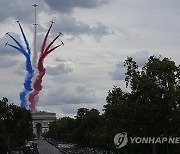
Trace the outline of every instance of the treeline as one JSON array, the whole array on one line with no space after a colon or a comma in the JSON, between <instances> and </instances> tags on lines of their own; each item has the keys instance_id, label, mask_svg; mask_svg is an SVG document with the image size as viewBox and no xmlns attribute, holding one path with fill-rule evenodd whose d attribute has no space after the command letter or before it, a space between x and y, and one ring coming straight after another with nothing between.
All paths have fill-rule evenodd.
<instances>
[{"instance_id":1,"label":"treeline","mask_svg":"<svg viewBox=\"0 0 180 154\"><path fill-rule=\"evenodd\" d=\"M104 148L105 144L102 145L103 142L97 142L101 137L103 141L104 140L103 135L100 130L105 128L102 126L104 126L103 122L102 115L100 115L99 111L95 109L92 109L90 110L86 108L80 108L79 110L78 108L77 114L75 118L65 117L63 117L57 120L52 122L49 126L49 130L45 136L46 137L61 141L61 142L66 143L77 143L81 145L82 146L97 147Z\"/></svg>"},{"instance_id":2,"label":"treeline","mask_svg":"<svg viewBox=\"0 0 180 154\"><path fill-rule=\"evenodd\" d=\"M104 149L114 151L117 153L126 153L157 154L161 153L166 154L180 154L180 144L166 144L168 143L160 144L131 144L129 140L127 145L119 149L116 148L113 141L114 137L117 133L126 132L129 137L180 137L180 66L176 66L174 61L167 58L162 59L152 56L151 56L143 67L139 67L135 61L130 57L125 60L124 64L127 69L125 78L126 86L130 88L130 92L124 92L120 87L114 86L114 88L108 92L108 95L106 99L107 104L104 105L104 111L101 115L98 110L94 109L80 108L74 118L67 117L63 117L51 123L50 124L49 130L46 136L63 142L73 142L85 147L90 147Z\"/></svg>"},{"instance_id":3,"label":"treeline","mask_svg":"<svg viewBox=\"0 0 180 154\"><path fill-rule=\"evenodd\" d=\"M32 116L30 111L19 107L13 104L8 104L8 99L6 98L2 98L4 99L0 100L0 153L5 153L11 148L22 146L27 140L32 139L33 135L32 124Z\"/></svg>"}]
</instances>

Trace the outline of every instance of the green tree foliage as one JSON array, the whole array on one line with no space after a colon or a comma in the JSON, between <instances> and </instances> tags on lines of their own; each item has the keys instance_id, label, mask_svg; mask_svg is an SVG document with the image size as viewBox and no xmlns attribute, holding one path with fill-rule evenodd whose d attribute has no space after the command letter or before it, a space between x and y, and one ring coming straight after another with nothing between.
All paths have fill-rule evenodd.
<instances>
[{"instance_id":1,"label":"green tree foliage","mask_svg":"<svg viewBox=\"0 0 180 154\"><path fill-rule=\"evenodd\" d=\"M107 100L107 105L105 105L105 113L104 113L106 121L109 126L109 135L111 139L118 132L126 131L130 136L150 136L154 137L165 136L179 136L179 127L177 126L180 118L178 114L180 105L180 67L175 65L174 61L167 58L162 59L152 56L148 60L148 62L142 69L138 67L135 61L130 57L125 61L125 65L127 69L125 81L126 81L126 86L130 86L132 92L128 93L124 93L120 88L114 87L114 89L108 93ZM124 150L137 151L147 153L151 153L151 150L154 153L158 153L164 151L166 154L167 150L173 153L176 148L171 145L153 145L151 149L151 145L149 146L135 146L129 145L130 147L127 146Z\"/></svg>"},{"instance_id":2,"label":"green tree foliage","mask_svg":"<svg viewBox=\"0 0 180 154\"><path fill-rule=\"evenodd\" d=\"M97 109L92 109L90 110L86 108L79 108L75 117L75 119L68 117L64 117L54 121L50 123L49 127L49 131L47 132L46 137L49 137L53 139L58 140L62 142L72 142L77 143L82 146L95 147L100 147L104 148L105 142L104 143L104 137L105 139L103 132L104 132L103 123L102 117ZM103 142L100 141L102 141L103 139Z\"/></svg>"},{"instance_id":3,"label":"green tree foliage","mask_svg":"<svg viewBox=\"0 0 180 154\"><path fill-rule=\"evenodd\" d=\"M3 98L0 102L0 150L2 153L6 151L7 151L7 149L23 145L25 141L31 139L33 134L32 131L32 116L30 111L25 109L23 109L17 106L12 104L8 104L8 100L7 98Z\"/></svg>"},{"instance_id":4,"label":"green tree foliage","mask_svg":"<svg viewBox=\"0 0 180 154\"><path fill-rule=\"evenodd\" d=\"M76 120L76 124L79 125L82 121L84 117L87 113L89 110L90 109L84 108L79 108L77 112L77 115L75 116Z\"/></svg>"},{"instance_id":5,"label":"green tree foliage","mask_svg":"<svg viewBox=\"0 0 180 154\"><path fill-rule=\"evenodd\" d=\"M89 111L84 115L82 120L79 126L78 125L78 129L76 133L77 133L76 135L78 143L79 143L84 146L88 146L93 147L95 146L96 135L97 129L101 126L102 122L101 117L99 114L100 114L98 110L96 109L92 109Z\"/></svg>"},{"instance_id":6,"label":"green tree foliage","mask_svg":"<svg viewBox=\"0 0 180 154\"><path fill-rule=\"evenodd\" d=\"M109 143L108 141L106 147L110 147L108 148L112 150L115 150L115 147L113 141L114 136L121 131L122 132L131 132L132 126L130 122L131 118L129 117L133 116L131 110L131 108L127 103L128 94L122 91L121 88L114 86L113 90L108 92L108 95L106 99L107 103L108 104L104 105L104 112L105 110L103 117L104 115L105 122L107 129L107 135L106 133Z\"/></svg>"},{"instance_id":7,"label":"green tree foliage","mask_svg":"<svg viewBox=\"0 0 180 154\"><path fill-rule=\"evenodd\" d=\"M73 140L73 131L75 127L75 120L73 118L67 117L63 117L50 123L49 127L49 131L47 132L46 137L48 137L52 138L56 140L59 140L63 142L72 142Z\"/></svg>"},{"instance_id":8,"label":"green tree foliage","mask_svg":"<svg viewBox=\"0 0 180 154\"><path fill-rule=\"evenodd\" d=\"M179 67L176 66L175 63L167 58L165 58L162 60L151 55L147 64L143 67L141 73L136 69L132 67L130 69L131 63L135 64L131 57L126 60L125 65L129 68L126 74L126 83L131 85L132 93L131 91L130 101L135 103L136 121L140 125L139 130L141 127L141 132L149 130L145 133L152 136L167 135L175 135L176 132L172 131L172 123L174 122L176 114L179 108L180 102L180 83L179 85L180 78L179 73L180 75Z\"/></svg>"}]
</instances>

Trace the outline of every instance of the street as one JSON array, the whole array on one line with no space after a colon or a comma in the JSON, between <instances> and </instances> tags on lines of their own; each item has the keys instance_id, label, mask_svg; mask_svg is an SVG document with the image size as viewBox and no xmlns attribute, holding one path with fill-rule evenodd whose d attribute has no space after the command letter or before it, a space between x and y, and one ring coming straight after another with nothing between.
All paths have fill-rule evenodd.
<instances>
[{"instance_id":1,"label":"street","mask_svg":"<svg viewBox=\"0 0 180 154\"><path fill-rule=\"evenodd\" d=\"M37 142L38 150L40 154L62 154L60 151L50 144L45 140L38 140Z\"/></svg>"}]
</instances>

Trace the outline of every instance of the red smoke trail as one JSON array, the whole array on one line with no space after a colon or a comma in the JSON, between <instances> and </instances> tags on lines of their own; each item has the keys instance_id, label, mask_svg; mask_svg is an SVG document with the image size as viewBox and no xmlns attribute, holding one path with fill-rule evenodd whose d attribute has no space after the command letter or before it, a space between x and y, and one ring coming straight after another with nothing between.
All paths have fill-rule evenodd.
<instances>
[{"instance_id":1,"label":"red smoke trail","mask_svg":"<svg viewBox=\"0 0 180 154\"><path fill-rule=\"evenodd\" d=\"M28 99L30 103L29 107L30 107L31 112L35 112L37 111L36 107L38 100L38 95L39 93L42 89L42 84L41 86L43 77L45 74L46 70L43 65L44 60L48 54L55 50L57 48L64 44L62 41L61 44L58 45L50 49L50 48L53 44L58 38L61 34L61 33L54 38L46 48L46 45L47 39L52 26L52 24L51 24L48 30L48 32L47 32L42 45L41 50L39 57L37 66L38 70L38 74L37 75L34 83L33 86L34 89L33 90L29 95L29 99Z\"/></svg>"},{"instance_id":2,"label":"red smoke trail","mask_svg":"<svg viewBox=\"0 0 180 154\"><path fill-rule=\"evenodd\" d=\"M41 52L43 52L45 48L48 36L52 26L52 24L51 24L47 32L45 37L41 48Z\"/></svg>"}]
</instances>

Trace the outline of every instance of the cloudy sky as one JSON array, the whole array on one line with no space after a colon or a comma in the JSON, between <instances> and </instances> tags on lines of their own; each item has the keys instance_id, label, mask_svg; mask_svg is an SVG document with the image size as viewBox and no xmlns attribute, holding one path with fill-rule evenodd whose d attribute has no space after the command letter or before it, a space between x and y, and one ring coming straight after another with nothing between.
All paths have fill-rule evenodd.
<instances>
[{"instance_id":1,"label":"cloudy sky","mask_svg":"<svg viewBox=\"0 0 180 154\"><path fill-rule=\"evenodd\" d=\"M46 67L46 74L43 79L43 89L40 93L38 105L37 109L56 113L58 117L63 116L74 116L78 108L83 107L92 108L96 108L102 111L108 91L112 89L114 85L120 86L125 91L129 90L125 88L124 79L124 74L126 70L122 65L127 56L131 56L138 62L139 66L144 65L150 55L159 55L170 58L175 61L179 66L180 48L180 0L31 0L27 1L21 0L0 0L0 86L0 97L7 97L10 103L20 104L19 98L19 94L22 90L23 86L24 78L26 74L25 67L25 57L17 51L9 47L4 45L7 41L11 42L9 37L4 33L9 32L17 39L23 43L22 37L16 21L19 20L21 23L32 48L33 48L34 16L34 9L31 5L35 3L39 5L37 8L37 47L39 52L42 42L51 20L55 22L52 28L49 40L55 37L60 32L64 33L57 42L63 41L66 45L59 48L48 56L44 63Z\"/></svg>"}]
</instances>

